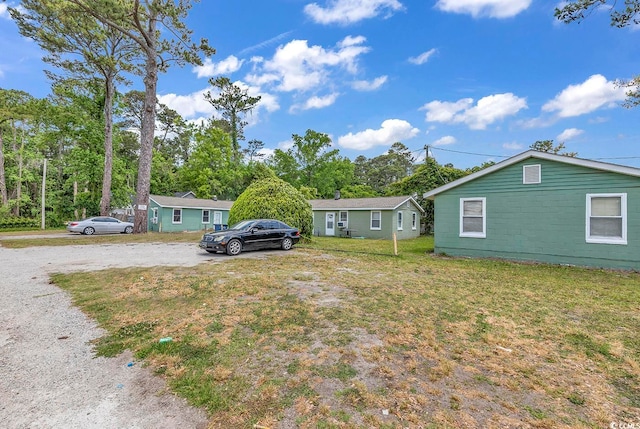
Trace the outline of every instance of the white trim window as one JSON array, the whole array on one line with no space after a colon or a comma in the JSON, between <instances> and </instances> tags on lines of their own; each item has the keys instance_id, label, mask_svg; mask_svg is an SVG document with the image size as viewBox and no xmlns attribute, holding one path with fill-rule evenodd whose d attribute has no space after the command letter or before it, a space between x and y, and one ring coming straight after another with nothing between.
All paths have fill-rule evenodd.
<instances>
[{"instance_id":1,"label":"white trim window","mask_svg":"<svg viewBox=\"0 0 640 429\"><path fill-rule=\"evenodd\" d=\"M209 224L210 222L210 210L207 210L203 209L202 212L202 224Z\"/></svg>"},{"instance_id":2,"label":"white trim window","mask_svg":"<svg viewBox=\"0 0 640 429\"><path fill-rule=\"evenodd\" d=\"M174 208L173 210L172 219L172 223L175 224L181 224L182 222L182 209L180 208Z\"/></svg>"},{"instance_id":3,"label":"white trim window","mask_svg":"<svg viewBox=\"0 0 640 429\"><path fill-rule=\"evenodd\" d=\"M338 226L345 228L348 228L348 211L340 211L339 213L338 222Z\"/></svg>"},{"instance_id":4,"label":"white trim window","mask_svg":"<svg viewBox=\"0 0 640 429\"><path fill-rule=\"evenodd\" d=\"M460 237L481 238L486 238L486 198L460 198Z\"/></svg>"},{"instance_id":5,"label":"white trim window","mask_svg":"<svg viewBox=\"0 0 640 429\"><path fill-rule=\"evenodd\" d=\"M371 211L370 229L373 230L381 230L381 211Z\"/></svg>"},{"instance_id":6,"label":"white trim window","mask_svg":"<svg viewBox=\"0 0 640 429\"><path fill-rule=\"evenodd\" d=\"M412 212L412 230L416 230L417 228L417 214L416 212Z\"/></svg>"},{"instance_id":7,"label":"white trim window","mask_svg":"<svg viewBox=\"0 0 640 429\"><path fill-rule=\"evenodd\" d=\"M541 164L535 164L531 165L523 165L523 184L537 184L541 183Z\"/></svg>"},{"instance_id":8,"label":"white trim window","mask_svg":"<svg viewBox=\"0 0 640 429\"><path fill-rule=\"evenodd\" d=\"M403 229L403 212L399 211L398 213L397 211L397 230L402 231Z\"/></svg>"},{"instance_id":9,"label":"white trim window","mask_svg":"<svg viewBox=\"0 0 640 429\"><path fill-rule=\"evenodd\" d=\"M586 194L586 242L591 243L618 244L627 245L627 193L608 193L606 194Z\"/></svg>"}]
</instances>

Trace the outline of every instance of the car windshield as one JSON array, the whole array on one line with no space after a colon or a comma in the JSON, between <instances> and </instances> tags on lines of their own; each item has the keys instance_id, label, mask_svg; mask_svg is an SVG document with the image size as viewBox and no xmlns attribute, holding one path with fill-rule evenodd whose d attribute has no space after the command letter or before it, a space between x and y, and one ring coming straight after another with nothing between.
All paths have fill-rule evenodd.
<instances>
[{"instance_id":1,"label":"car windshield","mask_svg":"<svg viewBox=\"0 0 640 429\"><path fill-rule=\"evenodd\" d=\"M242 222L237 223L230 228L230 229L237 230L246 230L250 228L254 223L254 221L240 221Z\"/></svg>"}]
</instances>

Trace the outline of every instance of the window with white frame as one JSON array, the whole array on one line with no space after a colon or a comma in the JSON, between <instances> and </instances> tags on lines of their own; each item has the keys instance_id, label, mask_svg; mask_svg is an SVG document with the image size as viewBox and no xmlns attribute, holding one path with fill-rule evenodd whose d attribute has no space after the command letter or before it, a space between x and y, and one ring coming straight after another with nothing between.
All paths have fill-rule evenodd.
<instances>
[{"instance_id":1,"label":"window with white frame","mask_svg":"<svg viewBox=\"0 0 640 429\"><path fill-rule=\"evenodd\" d=\"M586 242L591 243L620 244L627 244L627 218L626 193L609 193L607 194L587 194L586 199Z\"/></svg>"},{"instance_id":2,"label":"window with white frame","mask_svg":"<svg viewBox=\"0 0 640 429\"><path fill-rule=\"evenodd\" d=\"M397 230L403 230L403 212L399 211L398 213L397 211Z\"/></svg>"},{"instance_id":3,"label":"window with white frame","mask_svg":"<svg viewBox=\"0 0 640 429\"><path fill-rule=\"evenodd\" d=\"M486 198L460 198L460 237L481 238L486 238Z\"/></svg>"},{"instance_id":4,"label":"window with white frame","mask_svg":"<svg viewBox=\"0 0 640 429\"><path fill-rule=\"evenodd\" d=\"M338 221L338 225L339 227L348 228L348 212L346 211L340 211L339 214Z\"/></svg>"},{"instance_id":5,"label":"window with white frame","mask_svg":"<svg viewBox=\"0 0 640 429\"><path fill-rule=\"evenodd\" d=\"M417 214L416 212L412 212L412 230L416 230L417 228Z\"/></svg>"},{"instance_id":6,"label":"window with white frame","mask_svg":"<svg viewBox=\"0 0 640 429\"><path fill-rule=\"evenodd\" d=\"M182 222L182 209L180 208L174 208L173 210L172 223L175 224L181 224Z\"/></svg>"},{"instance_id":7,"label":"window with white frame","mask_svg":"<svg viewBox=\"0 0 640 429\"><path fill-rule=\"evenodd\" d=\"M210 210L202 210L202 223L205 224L209 224L210 222Z\"/></svg>"},{"instance_id":8,"label":"window with white frame","mask_svg":"<svg viewBox=\"0 0 640 429\"><path fill-rule=\"evenodd\" d=\"M370 229L373 230L381 230L381 212L379 211L373 211L371 212L371 216Z\"/></svg>"}]
</instances>

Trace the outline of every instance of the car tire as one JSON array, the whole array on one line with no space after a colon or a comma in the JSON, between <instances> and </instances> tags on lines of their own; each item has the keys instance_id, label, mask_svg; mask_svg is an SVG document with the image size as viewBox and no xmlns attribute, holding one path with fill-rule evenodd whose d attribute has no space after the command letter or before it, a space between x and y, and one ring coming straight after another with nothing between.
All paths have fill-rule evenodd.
<instances>
[{"instance_id":1,"label":"car tire","mask_svg":"<svg viewBox=\"0 0 640 429\"><path fill-rule=\"evenodd\" d=\"M286 237L282 240L281 245L281 249L286 251L291 249L293 246L293 242L291 238L287 237Z\"/></svg>"},{"instance_id":2,"label":"car tire","mask_svg":"<svg viewBox=\"0 0 640 429\"><path fill-rule=\"evenodd\" d=\"M128 226L124 229L124 233L127 234L131 234L133 232L133 228L132 226Z\"/></svg>"},{"instance_id":3,"label":"car tire","mask_svg":"<svg viewBox=\"0 0 640 429\"><path fill-rule=\"evenodd\" d=\"M226 249L226 253L231 256L234 256L239 254L242 250L242 246L241 242L237 239L231 239L227 244Z\"/></svg>"},{"instance_id":4,"label":"car tire","mask_svg":"<svg viewBox=\"0 0 640 429\"><path fill-rule=\"evenodd\" d=\"M83 231L82 233L85 235L93 235L95 233L95 229L92 227L86 227Z\"/></svg>"}]
</instances>

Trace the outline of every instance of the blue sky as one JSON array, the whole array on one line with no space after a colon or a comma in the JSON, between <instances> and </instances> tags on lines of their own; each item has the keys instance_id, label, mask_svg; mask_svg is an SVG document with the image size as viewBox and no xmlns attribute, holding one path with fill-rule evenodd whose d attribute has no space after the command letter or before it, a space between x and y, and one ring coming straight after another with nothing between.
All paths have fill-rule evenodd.
<instances>
[{"instance_id":1,"label":"blue sky","mask_svg":"<svg viewBox=\"0 0 640 429\"><path fill-rule=\"evenodd\" d=\"M263 96L259 106L248 119L245 137L263 141L267 152L290 147L292 133L302 135L309 129L329 134L342 155L354 159L360 154L370 158L383 154L396 140L405 143L419 160L424 158L426 145L431 147L430 157L463 169L490 160L498 161L526 150L534 141L551 139L586 158L640 167L640 108L623 108L624 89L615 86L616 79L628 79L640 73L640 28L611 29L606 9L592 14L584 23L566 25L554 20L553 11L561 3L542 0L295 0L204 0L194 5L188 20L196 38L206 37L217 52L200 67L174 68L159 77L158 99L192 121L210 117L215 113L202 94L212 89L207 79L220 75L228 76L251 94ZM36 44L22 38L6 12L6 4L0 3L0 88L21 89L41 98L49 94L49 85L43 73L42 53ZM138 80L133 87L143 88Z\"/></svg>"}]
</instances>

